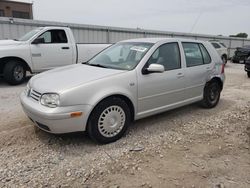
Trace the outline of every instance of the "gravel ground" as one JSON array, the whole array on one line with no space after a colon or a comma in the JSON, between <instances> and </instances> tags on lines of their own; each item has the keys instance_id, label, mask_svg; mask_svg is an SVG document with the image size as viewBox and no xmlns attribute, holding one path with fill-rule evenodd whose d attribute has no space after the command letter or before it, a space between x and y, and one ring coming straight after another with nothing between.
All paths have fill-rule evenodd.
<instances>
[{"instance_id":1,"label":"gravel ground","mask_svg":"<svg viewBox=\"0 0 250 188\"><path fill-rule=\"evenodd\" d=\"M247 77L242 65L228 63L226 67L227 80L218 107L209 110L201 108L195 104L184 107L135 122L130 128L125 137L114 143L106 145L98 145L94 143L84 134L51 135L35 128L22 111L18 97L25 85L10 87L0 80L0 172L0 187L111 187L115 188L122 187L214 187L218 188L227 187L250 187L250 81Z\"/></svg>"}]
</instances>

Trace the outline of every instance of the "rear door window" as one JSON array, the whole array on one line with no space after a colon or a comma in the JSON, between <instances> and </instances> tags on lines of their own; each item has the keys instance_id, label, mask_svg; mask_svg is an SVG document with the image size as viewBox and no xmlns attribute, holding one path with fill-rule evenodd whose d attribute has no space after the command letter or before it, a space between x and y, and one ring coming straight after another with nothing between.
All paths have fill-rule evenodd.
<instances>
[{"instance_id":1,"label":"rear door window","mask_svg":"<svg viewBox=\"0 0 250 188\"><path fill-rule=\"evenodd\" d=\"M182 42L184 43L182 43L185 55L186 61L186 63L187 67L191 67L201 65L203 65L203 56L198 43Z\"/></svg>"},{"instance_id":2,"label":"rear door window","mask_svg":"<svg viewBox=\"0 0 250 188\"><path fill-rule=\"evenodd\" d=\"M186 61L186 63L187 67L191 67L200 65L207 64L211 63L211 56L210 56L208 51L207 50L204 46L203 44L199 43L184 42L182 43L185 55Z\"/></svg>"}]
</instances>

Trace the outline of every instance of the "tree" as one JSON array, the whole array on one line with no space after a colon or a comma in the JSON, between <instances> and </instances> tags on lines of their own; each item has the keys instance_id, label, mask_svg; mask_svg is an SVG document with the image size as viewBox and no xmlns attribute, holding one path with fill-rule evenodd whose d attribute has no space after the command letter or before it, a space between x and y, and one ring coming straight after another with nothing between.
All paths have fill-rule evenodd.
<instances>
[{"instance_id":1,"label":"tree","mask_svg":"<svg viewBox=\"0 0 250 188\"><path fill-rule=\"evenodd\" d=\"M246 33L239 33L235 35L231 35L228 37L233 37L246 38L248 37L248 34Z\"/></svg>"}]
</instances>

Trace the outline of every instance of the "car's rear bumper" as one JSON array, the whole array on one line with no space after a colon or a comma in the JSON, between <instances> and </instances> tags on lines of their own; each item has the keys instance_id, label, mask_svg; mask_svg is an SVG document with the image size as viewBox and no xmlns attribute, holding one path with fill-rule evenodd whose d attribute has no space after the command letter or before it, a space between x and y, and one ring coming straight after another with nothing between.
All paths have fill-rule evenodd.
<instances>
[{"instance_id":1,"label":"car's rear bumper","mask_svg":"<svg viewBox=\"0 0 250 188\"><path fill-rule=\"evenodd\" d=\"M87 122L87 119L92 106L88 105L82 105L62 107L52 108L46 107L26 96L24 92L20 95L20 98L22 106L22 107L27 116L41 129L47 132L58 134L74 132L85 131ZM78 117L71 117L72 112L82 112L82 115Z\"/></svg>"}]
</instances>

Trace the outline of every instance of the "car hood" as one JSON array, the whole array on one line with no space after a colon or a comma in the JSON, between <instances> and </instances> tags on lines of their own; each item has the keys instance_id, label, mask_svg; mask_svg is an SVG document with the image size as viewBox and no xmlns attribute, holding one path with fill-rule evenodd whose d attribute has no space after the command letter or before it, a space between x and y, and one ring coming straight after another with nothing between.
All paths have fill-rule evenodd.
<instances>
[{"instance_id":1,"label":"car hood","mask_svg":"<svg viewBox=\"0 0 250 188\"><path fill-rule=\"evenodd\" d=\"M51 92L61 93L69 89L82 85L87 84L91 82L118 74L125 72L127 71L121 70L120 70L104 68L97 67L81 64L75 64L77 65L72 65L54 69L37 75L33 77L30 81L30 87L35 90L42 93Z\"/></svg>"},{"instance_id":2,"label":"car hood","mask_svg":"<svg viewBox=\"0 0 250 188\"><path fill-rule=\"evenodd\" d=\"M13 40L0 40L0 47L3 46L17 45L22 44L22 42Z\"/></svg>"}]
</instances>

